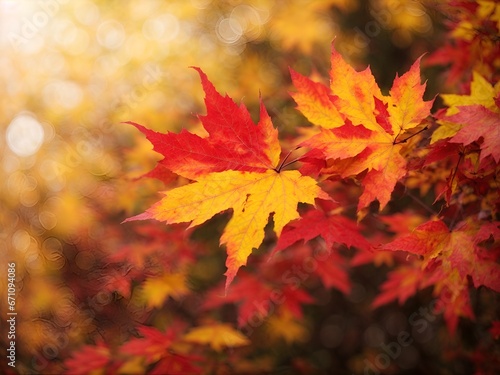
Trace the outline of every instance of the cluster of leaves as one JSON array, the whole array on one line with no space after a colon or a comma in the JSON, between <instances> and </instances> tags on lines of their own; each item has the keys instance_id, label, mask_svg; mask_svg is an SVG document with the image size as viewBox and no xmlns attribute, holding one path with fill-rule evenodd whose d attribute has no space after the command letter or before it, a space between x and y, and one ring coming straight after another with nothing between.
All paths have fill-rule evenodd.
<instances>
[{"instance_id":1,"label":"cluster of leaves","mask_svg":"<svg viewBox=\"0 0 500 375\"><path fill-rule=\"evenodd\" d=\"M160 176L170 185L162 199L144 213L127 220L155 219L169 224L190 223L190 227L200 226L219 213L230 210L231 216L219 239L227 252L225 286L215 286L206 292L200 308L208 321L183 333L183 323L171 322L165 333L151 327L139 327L140 337L123 344L120 352L143 357L142 365L154 364L151 373L201 373L208 360L190 346L194 343L208 345L213 351L247 345L258 320L266 319L270 331L289 342L300 341L305 335L301 322L304 306L315 302L299 276L291 283L285 281L301 263L303 278L318 277L325 288L334 287L346 294L350 292L350 281L345 269L346 260L338 246L354 247L373 260L378 252L402 250L411 255L403 259L394 257L397 265L390 273L373 305L377 307L396 299L402 304L419 290L430 287L436 299L434 314L442 313L451 335L455 334L460 317L475 319L469 289L484 287L500 293L498 198L498 170L500 159L500 84L494 86L475 71L469 94L442 95L446 108L431 115L433 100L424 101L425 84L421 83L419 58L405 74L395 78L388 96L382 93L369 68L359 72L352 68L333 47L331 57L330 86L316 82L292 70L293 96L299 110L314 126L304 130L296 146L284 153L265 107L261 102L259 123L254 124L247 109L217 92L204 73L199 69L208 114L199 118L208 135L203 137L189 132L160 134L133 122L163 157L151 175ZM144 292L152 291L147 300L151 307L161 307L167 296L178 298L187 293L182 264L189 252L182 251L162 267L164 274L144 281ZM389 206L397 184L416 193L415 201L434 199L427 216L414 214L406 207ZM74 371L91 356L98 369L109 360L109 349L101 345L86 348L65 364ZM218 322L226 304L236 305L238 332L227 323ZM378 221L392 223L389 232L363 234L364 222ZM240 362L249 353L237 350L228 355L226 362L233 372L243 371ZM266 241L271 254L250 255ZM357 199L357 223L350 218L350 204ZM299 148L308 150L293 160L288 160ZM412 228L409 218L412 214L420 224ZM132 363L120 364L120 371L128 370ZM254 257L246 271L238 270ZM403 218L406 225L393 225ZM300 170L289 169L300 162Z\"/></svg>"}]
</instances>

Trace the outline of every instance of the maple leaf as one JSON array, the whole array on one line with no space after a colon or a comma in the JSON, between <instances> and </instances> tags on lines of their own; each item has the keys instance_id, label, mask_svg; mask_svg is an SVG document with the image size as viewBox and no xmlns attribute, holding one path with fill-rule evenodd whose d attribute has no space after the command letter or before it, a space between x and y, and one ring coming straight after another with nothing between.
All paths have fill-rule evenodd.
<instances>
[{"instance_id":1,"label":"maple leaf","mask_svg":"<svg viewBox=\"0 0 500 375\"><path fill-rule=\"evenodd\" d=\"M306 342L309 338L309 332L306 326L302 322L298 321L292 312L285 308L280 308L278 312L272 315L266 322L266 329L270 336L275 339L277 338L284 339L287 344L291 344L295 342Z\"/></svg>"},{"instance_id":2,"label":"maple leaf","mask_svg":"<svg viewBox=\"0 0 500 375\"><path fill-rule=\"evenodd\" d=\"M175 273L166 273L157 277L151 277L147 279L142 286L142 296L150 307L161 307L163 304L166 298L171 297L177 300L189 292L189 290L186 285L186 275L182 272L177 272Z\"/></svg>"},{"instance_id":3,"label":"maple leaf","mask_svg":"<svg viewBox=\"0 0 500 375\"><path fill-rule=\"evenodd\" d=\"M198 327L192 328L188 333L183 336L183 340L192 343L208 345L216 351L221 351L225 348L231 348L243 346L250 344L250 340L239 331L235 330L231 325L223 323L215 323L206 325Z\"/></svg>"},{"instance_id":4,"label":"maple leaf","mask_svg":"<svg viewBox=\"0 0 500 375\"><path fill-rule=\"evenodd\" d=\"M301 289L293 288L288 286L282 287L279 291L269 283L262 279L248 274L244 274L238 278L238 281L223 297L220 288L216 288L211 291L205 300L203 305L203 309L208 310L229 303L234 303L238 305L238 326L241 327L251 324L255 324L256 318L260 321L264 319L269 315L273 314L276 305L283 305L298 318L302 317L301 303L312 303L314 300L308 293Z\"/></svg>"},{"instance_id":5,"label":"maple leaf","mask_svg":"<svg viewBox=\"0 0 500 375\"><path fill-rule=\"evenodd\" d=\"M64 364L67 369L67 374L84 375L99 371L103 371L110 361L110 352L108 347L103 342L99 342L96 346L88 345L83 346L78 352L74 353L72 358L67 359Z\"/></svg>"},{"instance_id":6,"label":"maple leaf","mask_svg":"<svg viewBox=\"0 0 500 375\"><path fill-rule=\"evenodd\" d=\"M238 303L238 326L241 327L247 325L255 315L264 318L270 312L268 306L272 290L272 288L263 280L250 274L243 273L232 287L224 296L223 289L218 287L210 291L205 300L203 306L203 310L209 310L228 303Z\"/></svg>"},{"instance_id":7,"label":"maple leaf","mask_svg":"<svg viewBox=\"0 0 500 375\"><path fill-rule=\"evenodd\" d=\"M141 326L137 328L142 338L133 338L122 346L120 350L123 354L139 357L144 357L147 364L157 362L151 374L167 374L171 375L176 374L197 374L201 372L200 368L192 363L201 360L199 357L174 352L175 345L177 336L183 324L177 323L173 325L164 333L153 327ZM127 369L122 367L121 371Z\"/></svg>"},{"instance_id":8,"label":"maple leaf","mask_svg":"<svg viewBox=\"0 0 500 375\"><path fill-rule=\"evenodd\" d=\"M452 232L441 220L427 222L419 226L410 234L399 237L387 244L383 245L383 249L392 250L404 250L424 257L423 267L427 266L430 261L437 258L441 261L443 270L448 273L456 269L463 279L470 275L476 288L482 284L500 293L500 268L490 254L483 250L479 244L492 236L497 239L500 237L499 223L485 223L478 228L476 224L470 223L462 223Z\"/></svg>"},{"instance_id":9,"label":"maple leaf","mask_svg":"<svg viewBox=\"0 0 500 375\"><path fill-rule=\"evenodd\" d=\"M433 277L432 273L426 272L421 268L418 263L415 265L405 266L401 266L389 273L388 278L381 286L381 291L377 296L372 303L372 307L376 308L395 300L401 305L410 297L416 294L417 291L425 288L435 283L435 276Z\"/></svg>"},{"instance_id":10,"label":"maple leaf","mask_svg":"<svg viewBox=\"0 0 500 375\"><path fill-rule=\"evenodd\" d=\"M344 178L368 170L362 181L364 189L358 204L358 211L362 210L375 200L380 201L380 209L385 207L398 180L405 176L407 163L402 154L404 143L413 135L403 136L419 125L429 114L433 101L422 101L426 85L420 83L420 58L415 62L407 73L395 78L389 96L383 96L373 76L369 67L360 72L355 71L332 46L330 81L329 89L302 76L298 73L292 71L292 80L298 91L293 95L304 114L312 123L322 127L321 132L301 144L312 149L321 151L326 159L349 160L339 174ZM358 212L358 217L364 216Z\"/></svg>"},{"instance_id":11,"label":"maple leaf","mask_svg":"<svg viewBox=\"0 0 500 375\"><path fill-rule=\"evenodd\" d=\"M480 105L470 105L472 106L459 107L460 113L447 117L447 120L464 125L450 141L451 143L461 143L467 145L482 138L480 161L491 154L497 164L500 162L500 113L495 113Z\"/></svg>"},{"instance_id":12,"label":"maple leaf","mask_svg":"<svg viewBox=\"0 0 500 375\"><path fill-rule=\"evenodd\" d=\"M437 297L435 312L442 312L444 318L449 332L453 335L455 334L459 317L465 317L471 319L475 319L475 318L470 301L469 290L466 279L461 278L457 271L449 273L444 280L436 285L434 293Z\"/></svg>"},{"instance_id":13,"label":"maple leaf","mask_svg":"<svg viewBox=\"0 0 500 375\"><path fill-rule=\"evenodd\" d=\"M311 240L316 237L321 236L325 241L327 248L331 248L334 243L341 243L349 247L353 246L367 250L371 248L370 244L360 233L360 227L347 218L339 215L328 215L319 210L310 210L303 215L301 219L291 222L285 227L275 247L274 252L280 251L301 240L306 242Z\"/></svg>"},{"instance_id":14,"label":"maple leaf","mask_svg":"<svg viewBox=\"0 0 500 375\"><path fill-rule=\"evenodd\" d=\"M210 136L203 138L183 130L180 134L162 134L149 130L138 124L131 123L144 133L153 145L155 150L165 157L159 162L170 170L196 182L164 192L165 197L142 214L126 220L141 220L153 218L170 224L175 223L190 222L190 227L204 223L216 214L229 209L233 209L233 215L223 232L220 243L226 245L228 256L226 263L227 269L226 290L234 278L239 268L245 264L253 249L259 247L264 237L264 228L273 213L274 232L279 236L286 223L299 217L297 206L299 202L315 205L315 198L330 199L317 185L315 180L296 171L282 171L278 163L280 155L280 147L277 133L262 102L260 106L260 122L255 125L244 105L238 106L227 96L221 96L201 70L198 69L206 96L207 115L199 118Z\"/></svg>"},{"instance_id":15,"label":"maple leaf","mask_svg":"<svg viewBox=\"0 0 500 375\"><path fill-rule=\"evenodd\" d=\"M470 87L470 94L465 95L451 94L444 94L440 95L443 100L444 104L448 106L444 114L439 112L436 115L439 126L432 135L431 140L431 144L443 139L455 136L460 129L465 125L462 121L462 117L453 117L466 108L471 106L478 109L481 106L488 110L498 113L500 110L494 99L500 95L500 82L493 86L482 76L478 72L473 72L473 78ZM481 112L485 112L482 108Z\"/></svg>"},{"instance_id":16,"label":"maple leaf","mask_svg":"<svg viewBox=\"0 0 500 375\"><path fill-rule=\"evenodd\" d=\"M257 126L253 122L249 112L243 104L239 106L228 96L223 96L218 93L207 77L199 68L195 68L199 73L205 94L205 103L207 110L207 114L199 117L204 129L208 132L208 137L203 138L184 129L179 134L171 133L162 134L148 129L143 126L133 122L127 122L140 130L153 145L153 150L165 156L159 163L174 173L192 180L212 172L221 172L229 170L250 171L262 172L269 169L274 169L280 158L280 147L276 129L272 125L271 120L262 102L260 108L260 120Z\"/></svg>"},{"instance_id":17,"label":"maple leaf","mask_svg":"<svg viewBox=\"0 0 500 375\"><path fill-rule=\"evenodd\" d=\"M336 253L335 252L331 252L326 260L318 262L315 272L321 280L323 284L326 288L330 288L334 287L346 295L350 294L351 288L351 284L346 268L347 268L345 259Z\"/></svg>"},{"instance_id":18,"label":"maple leaf","mask_svg":"<svg viewBox=\"0 0 500 375\"><path fill-rule=\"evenodd\" d=\"M177 334L176 330L169 329L168 331L164 333L153 327L143 326L136 328L142 337L143 338L134 338L125 343L121 348L120 351L126 354L136 356L143 356L148 363L156 361L163 356L170 347L175 339Z\"/></svg>"},{"instance_id":19,"label":"maple leaf","mask_svg":"<svg viewBox=\"0 0 500 375\"><path fill-rule=\"evenodd\" d=\"M485 78L477 72L473 72L473 75L470 87L470 94L463 95L455 94L442 94L440 95L445 105L449 107L445 113L449 116L457 113L461 110L457 108L461 106L481 105L489 109L495 109L497 106L494 99L500 92L500 82L494 85L493 85Z\"/></svg>"}]
</instances>

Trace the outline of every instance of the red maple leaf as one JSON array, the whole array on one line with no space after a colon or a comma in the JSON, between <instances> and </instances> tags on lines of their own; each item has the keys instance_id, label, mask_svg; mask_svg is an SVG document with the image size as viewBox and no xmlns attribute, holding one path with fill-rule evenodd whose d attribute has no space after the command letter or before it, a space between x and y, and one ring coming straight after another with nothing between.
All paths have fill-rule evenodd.
<instances>
[{"instance_id":1,"label":"red maple leaf","mask_svg":"<svg viewBox=\"0 0 500 375\"><path fill-rule=\"evenodd\" d=\"M158 362L150 373L152 375L187 375L185 374L193 375L202 374L205 372L203 368L193 363L198 362L202 362L203 358L199 356L187 355L175 353L166 353L164 357Z\"/></svg>"},{"instance_id":2,"label":"red maple leaf","mask_svg":"<svg viewBox=\"0 0 500 375\"><path fill-rule=\"evenodd\" d=\"M136 356L143 356L147 362L155 362L165 354L174 341L177 335L177 330L171 329L168 330L164 333L153 327L141 326L137 328L142 338L134 338L125 343L120 350L123 353Z\"/></svg>"},{"instance_id":3,"label":"red maple leaf","mask_svg":"<svg viewBox=\"0 0 500 375\"><path fill-rule=\"evenodd\" d=\"M85 345L78 351L74 353L72 357L66 360L64 364L67 369L67 375L86 375L95 371L103 371L110 362L110 351L106 344L99 342L95 346L89 345Z\"/></svg>"},{"instance_id":4,"label":"red maple leaf","mask_svg":"<svg viewBox=\"0 0 500 375\"><path fill-rule=\"evenodd\" d=\"M456 135L451 138L450 142L455 143L460 143L468 145L482 138L480 161L491 154L496 163L500 163L500 114L492 111L481 105L472 105L470 106L459 106L460 113L444 118L448 121L465 125L458 131Z\"/></svg>"},{"instance_id":5,"label":"red maple leaf","mask_svg":"<svg viewBox=\"0 0 500 375\"><path fill-rule=\"evenodd\" d=\"M372 305L375 309L396 299L399 304L403 304L407 299L416 294L417 291L425 288L435 283L437 278L442 277L440 273L430 273L428 269L422 270L417 261L411 265L404 265L400 266L388 274L388 278L381 286L381 291L373 301Z\"/></svg>"},{"instance_id":6,"label":"red maple leaf","mask_svg":"<svg viewBox=\"0 0 500 375\"><path fill-rule=\"evenodd\" d=\"M361 227L346 217L338 215L329 215L319 210L310 210L304 214L302 218L289 223L284 229L273 252L280 251L302 240L306 242L320 236L324 239L327 248L331 248L334 243L340 243L349 247L354 246L360 249L368 250L372 247L369 242L361 235L360 231Z\"/></svg>"},{"instance_id":7,"label":"red maple leaf","mask_svg":"<svg viewBox=\"0 0 500 375\"><path fill-rule=\"evenodd\" d=\"M206 297L202 308L206 310L221 306L230 303L234 303L238 305L238 324L240 327L248 324L256 316L260 316L264 317L268 315L269 311L269 302L272 290L271 286L266 283L265 281L250 274L242 272L237 281L225 294L223 284L211 290Z\"/></svg>"},{"instance_id":8,"label":"red maple leaf","mask_svg":"<svg viewBox=\"0 0 500 375\"><path fill-rule=\"evenodd\" d=\"M230 170L262 172L266 170L275 168L275 161L271 160L269 140L276 139L277 130L271 126L267 126L271 121L261 102L261 119L257 127L254 123L249 112L243 104L239 106L228 96L220 95L204 73L199 68L195 68L199 73L205 94L205 102L208 113L204 116L199 116L204 128L208 133L208 137L203 138L184 129L179 134L169 133L164 134L153 131L133 122L127 122L140 130L154 146L153 150L165 156L159 163L167 169L181 176L194 180L201 175L213 172L220 172ZM279 149L277 141L272 147Z\"/></svg>"}]
</instances>

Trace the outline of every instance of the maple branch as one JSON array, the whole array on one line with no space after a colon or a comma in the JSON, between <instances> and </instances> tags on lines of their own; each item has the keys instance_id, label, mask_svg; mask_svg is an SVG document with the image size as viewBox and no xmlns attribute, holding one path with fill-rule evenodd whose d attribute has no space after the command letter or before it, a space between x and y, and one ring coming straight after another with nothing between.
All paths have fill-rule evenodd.
<instances>
[{"instance_id":1,"label":"maple branch","mask_svg":"<svg viewBox=\"0 0 500 375\"><path fill-rule=\"evenodd\" d=\"M428 129L428 126L426 126L417 132L409 136L403 140L399 141L396 141L397 137L396 138L394 142L394 144L398 144L405 143L410 139L415 136L419 134Z\"/></svg>"},{"instance_id":2,"label":"maple branch","mask_svg":"<svg viewBox=\"0 0 500 375\"><path fill-rule=\"evenodd\" d=\"M459 158L457 162L457 164L452 173L450 181L450 185L451 187L458 171L458 169L462 160L462 159L464 156L464 151L461 150L459 153Z\"/></svg>"},{"instance_id":3,"label":"maple branch","mask_svg":"<svg viewBox=\"0 0 500 375\"><path fill-rule=\"evenodd\" d=\"M406 190L405 194L408 196L421 206L428 212L434 216L437 217L439 213L430 207L418 197L412 193L411 192L410 190Z\"/></svg>"},{"instance_id":4,"label":"maple branch","mask_svg":"<svg viewBox=\"0 0 500 375\"><path fill-rule=\"evenodd\" d=\"M452 174L450 181L450 187L448 188L452 189L454 179L455 179L459 167L463 157L464 157L464 151L460 151L459 154L459 158L457 162L457 164ZM458 218L459 214L462 213L463 208L461 202L459 202L458 208L449 226L450 230L454 227L455 223Z\"/></svg>"}]
</instances>

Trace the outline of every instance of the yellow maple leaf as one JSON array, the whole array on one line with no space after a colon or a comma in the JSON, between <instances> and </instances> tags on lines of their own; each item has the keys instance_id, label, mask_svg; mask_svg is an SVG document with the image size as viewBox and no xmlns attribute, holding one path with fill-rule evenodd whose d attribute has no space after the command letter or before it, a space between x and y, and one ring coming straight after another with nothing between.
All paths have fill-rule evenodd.
<instances>
[{"instance_id":1,"label":"yellow maple leaf","mask_svg":"<svg viewBox=\"0 0 500 375\"><path fill-rule=\"evenodd\" d=\"M481 105L491 110L499 110L495 103L494 99L500 92L500 82L493 86L482 76L478 72L473 72L473 78L471 84L471 93L468 95L442 94L441 96L445 104L449 107L446 113L448 117L459 112L458 106Z\"/></svg>"},{"instance_id":2,"label":"yellow maple leaf","mask_svg":"<svg viewBox=\"0 0 500 375\"><path fill-rule=\"evenodd\" d=\"M328 199L327 195L320 189L312 178L302 175L297 171L282 171L268 170L262 173L254 172L228 171L209 174L201 178L197 182L168 191L163 199L147 211L157 219L169 223L191 222L191 227L201 224L220 212L233 208L233 215L226 227L220 241L227 246L228 257L226 263L228 268L226 286L229 286L241 266L246 264L246 260L254 248L258 248L264 239L264 227L273 212L274 230L279 237L284 226L292 220L299 218L296 205L300 202L313 204L316 197Z\"/></svg>"},{"instance_id":3,"label":"yellow maple leaf","mask_svg":"<svg viewBox=\"0 0 500 375\"><path fill-rule=\"evenodd\" d=\"M142 357L138 356L133 356L133 357L122 364L117 371L118 374L140 374L145 373L144 359Z\"/></svg>"},{"instance_id":4,"label":"yellow maple leaf","mask_svg":"<svg viewBox=\"0 0 500 375\"><path fill-rule=\"evenodd\" d=\"M161 307L167 297L171 297L177 299L183 296L189 292L189 290L186 285L184 273L173 273L171 274L165 274L159 277L152 277L147 279L144 283L141 290L143 299L144 299L149 307Z\"/></svg>"},{"instance_id":5,"label":"yellow maple leaf","mask_svg":"<svg viewBox=\"0 0 500 375\"><path fill-rule=\"evenodd\" d=\"M273 339L284 339L287 344L291 344L295 342L305 342L309 337L309 331L302 323L298 321L288 309L284 308L279 310L279 312L269 317L266 323L266 329Z\"/></svg>"},{"instance_id":6,"label":"yellow maple leaf","mask_svg":"<svg viewBox=\"0 0 500 375\"><path fill-rule=\"evenodd\" d=\"M250 340L240 332L234 329L230 324L222 323L216 323L193 328L183 337L183 340L188 342L205 345L208 345L216 351L221 351L225 348L230 348L244 346L250 344Z\"/></svg>"}]
</instances>

